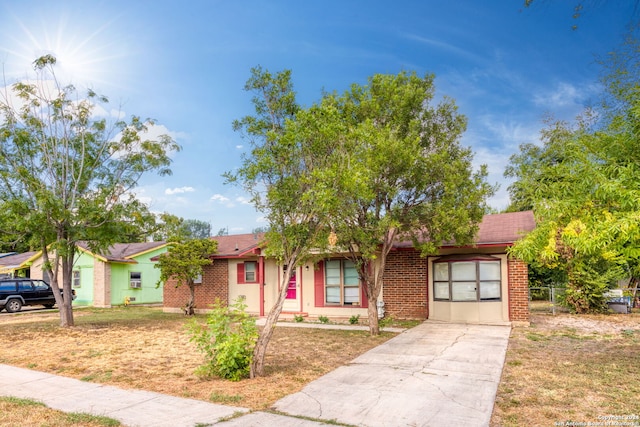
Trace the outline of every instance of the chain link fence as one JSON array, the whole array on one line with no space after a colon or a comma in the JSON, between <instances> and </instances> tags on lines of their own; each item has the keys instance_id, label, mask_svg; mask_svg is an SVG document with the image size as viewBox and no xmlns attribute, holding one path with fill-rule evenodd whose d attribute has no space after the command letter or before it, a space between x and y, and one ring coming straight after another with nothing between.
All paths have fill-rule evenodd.
<instances>
[{"instance_id":1,"label":"chain link fence","mask_svg":"<svg viewBox=\"0 0 640 427\"><path fill-rule=\"evenodd\" d=\"M529 307L530 313L550 313L554 314L561 312L565 313L569 311L566 307L562 306L561 302L562 302L567 288L563 286L549 286L547 287L529 287Z\"/></svg>"},{"instance_id":2,"label":"chain link fence","mask_svg":"<svg viewBox=\"0 0 640 427\"><path fill-rule=\"evenodd\" d=\"M557 285L559 286L537 287L529 287L529 307L530 313L549 313L553 314L570 312L562 303L567 289L565 286ZM609 306L614 312L630 312L632 308L640 308L640 288L626 288L614 290L607 298ZM619 308L621 304L627 308L623 311Z\"/></svg>"}]
</instances>

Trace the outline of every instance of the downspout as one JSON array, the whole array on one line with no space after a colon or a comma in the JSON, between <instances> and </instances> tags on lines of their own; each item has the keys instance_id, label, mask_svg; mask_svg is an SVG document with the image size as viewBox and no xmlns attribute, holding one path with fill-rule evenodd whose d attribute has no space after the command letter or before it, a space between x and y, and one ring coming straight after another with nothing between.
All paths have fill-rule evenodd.
<instances>
[{"instance_id":1,"label":"downspout","mask_svg":"<svg viewBox=\"0 0 640 427\"><path fill-rule=\"evenodd\" d=\"M265 313L265 306L264 308L265 302L264 300L265 296L264 289L265 285L264 280L264 256L261 255L259 258L259 281L258 279L259 285L259 294L260 304L259 313L260 317L264 317Z\"/></svg>"}]
</instances>

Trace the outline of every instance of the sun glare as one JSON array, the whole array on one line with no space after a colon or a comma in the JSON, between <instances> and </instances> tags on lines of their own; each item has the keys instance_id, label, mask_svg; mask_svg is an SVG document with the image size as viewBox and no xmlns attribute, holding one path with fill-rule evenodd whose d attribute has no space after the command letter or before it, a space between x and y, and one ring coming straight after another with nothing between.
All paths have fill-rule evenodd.
<instances>
[{"instance_id":1,"label":"sun glare","mask_svg":"<svg viewBox=\"0 0 640 427\"><path fill-rule=\"evenodd\" d=\"M55 73L62 84L72 83L80 87L91 87L100 91L109 86L122 87L122 78L118 74L122 58L126 55L125 51L113 37L108 38L110 23L92 27L90 22L57 11L61 18L57 20L52 17L38 19L31 15L24 19L18 18L16 14L2 18L5 22L0 31L0 61L3 65L5 76L8 80L17 80L33 75L33 61L43 55L52 54L56 59Z\"/></svg>"}]
</instances>

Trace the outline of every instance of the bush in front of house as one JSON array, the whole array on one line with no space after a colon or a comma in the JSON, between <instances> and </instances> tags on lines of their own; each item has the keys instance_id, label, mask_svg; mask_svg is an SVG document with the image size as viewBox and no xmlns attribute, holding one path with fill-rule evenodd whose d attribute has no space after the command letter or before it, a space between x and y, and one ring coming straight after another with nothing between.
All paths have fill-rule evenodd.
<instances>
[{"instance_id":1,"label":"bush in front of house","mask_svg":"<svg viewBox=\"0 0 640 427\"><path fill-rule=\"evenodd\" d=\"M225 306L220 300L216 300L212 310L207 316L206 324L202 325L195 320L191 321L188 326L190 335L190 341L195 343L199 350L205 354L207 362L196 370L196 374L202 377L217 376L234 381L238 381L249 376L252 359L253 351L258 335L258 330L254 319L246 311L246 305L243 299L239 299L230 306Z\"/></svg>"}]
</instances>

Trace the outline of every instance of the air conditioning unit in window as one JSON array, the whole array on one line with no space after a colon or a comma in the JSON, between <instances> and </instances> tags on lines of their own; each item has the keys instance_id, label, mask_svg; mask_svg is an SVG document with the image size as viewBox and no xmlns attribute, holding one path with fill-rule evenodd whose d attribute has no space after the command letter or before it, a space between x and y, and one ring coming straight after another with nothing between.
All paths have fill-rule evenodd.
<instances>
[{"instance_id":1,"label":"air conditioning unit in window","mask_svg":"<svg viewBox=\"0 0 640 427\"><path fill-rule=\"evenodd\" d=\"M140 289L141 287L141 280L131 280L130 283L130 287L133 288Z\"/></svg>"}]
</instances>

